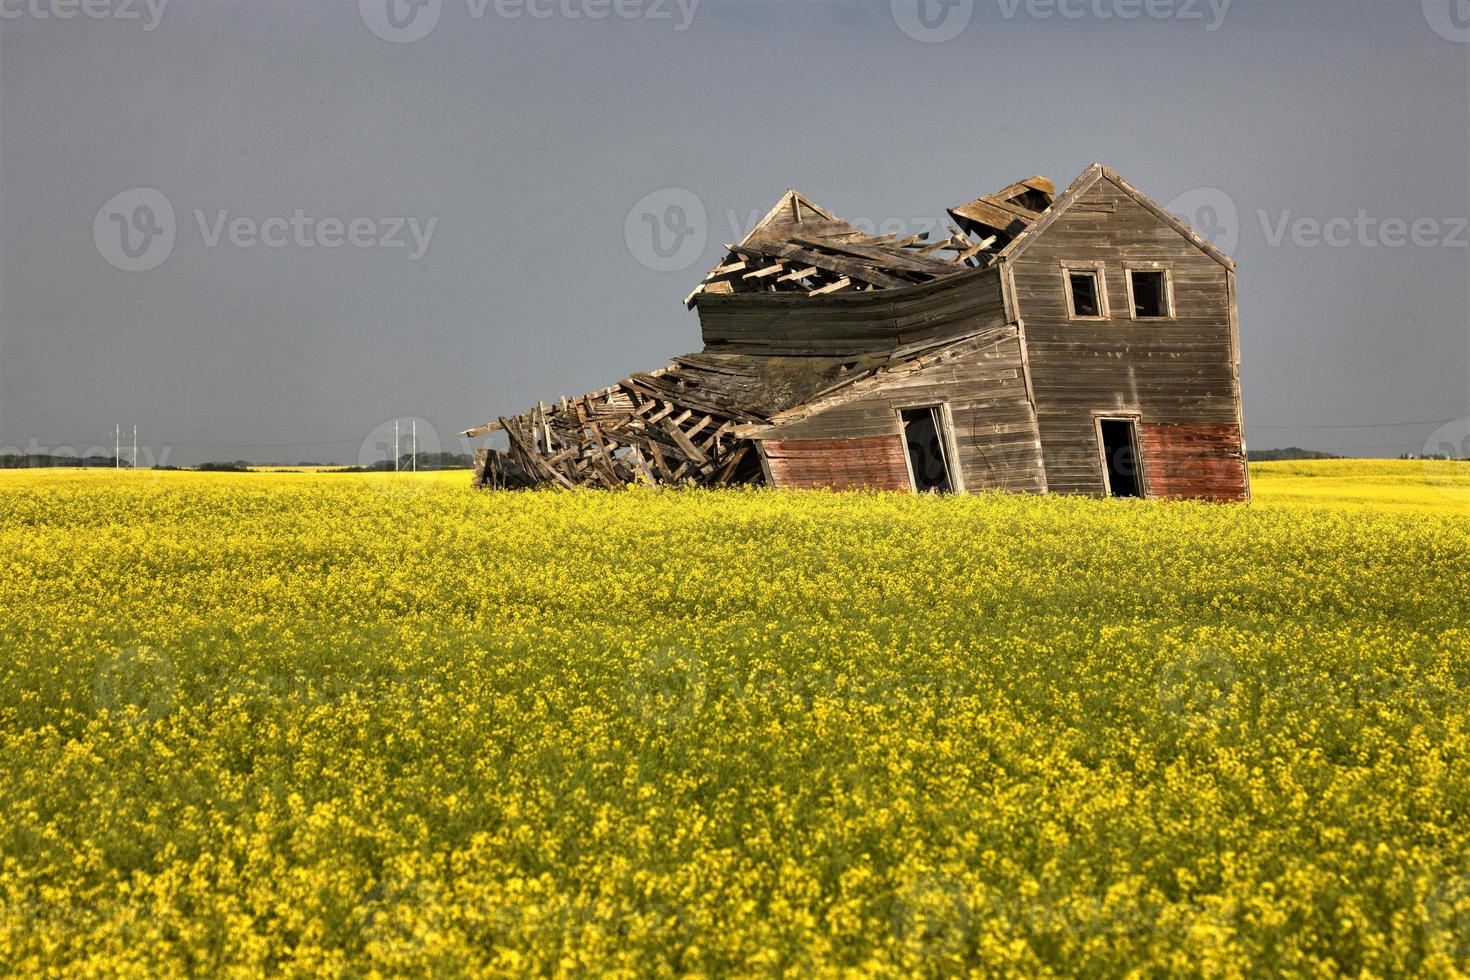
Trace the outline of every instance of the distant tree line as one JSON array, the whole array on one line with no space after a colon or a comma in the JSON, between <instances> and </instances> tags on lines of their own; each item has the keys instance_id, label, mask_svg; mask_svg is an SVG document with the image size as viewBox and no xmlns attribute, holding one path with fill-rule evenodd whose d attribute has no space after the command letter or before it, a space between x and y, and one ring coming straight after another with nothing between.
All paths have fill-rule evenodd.
<instances>
[{"instance_id":1,"label":"distant tree line","mask_svg":"<svg viewBox=\"0 0 1470 980\"><path fill-rule=\"evenodd\" d=\"M463 453L437 452L417 454L417 470L424 471L473 468L473 456ZM353 466L336 469L331 472L357 473L395 471L395 466L393 460L381 460L366 466ZM404 471L411 470L414 466L412 455L406 454L399 458L397 469Z\"/></svg>"},{"instance_id":2,"label":"distant tree line","mask_svg":"<svg viewBox=\"0 0 1470 980\"><path fill-rule=\"evenodd\" d=\"M1280 449L1248 450L1248 459L1253 462L1267 462L1343 458L1328 452L1303 449L1294 447Z\"/></svg>"},{"instance_id":3,"label":"distant tree line","mask_svg":"<svg viewBox=\"0 0 1470 980\"><path fill-rule=\"evenodd\" d=\"M97 467L113 467L120 464L115 457L99 455L81 457L74 455L33 454L2 454L0 458L0 468ZM130 462L122 461L121 466L130 466Z\"/></svg>"}]
</instances>

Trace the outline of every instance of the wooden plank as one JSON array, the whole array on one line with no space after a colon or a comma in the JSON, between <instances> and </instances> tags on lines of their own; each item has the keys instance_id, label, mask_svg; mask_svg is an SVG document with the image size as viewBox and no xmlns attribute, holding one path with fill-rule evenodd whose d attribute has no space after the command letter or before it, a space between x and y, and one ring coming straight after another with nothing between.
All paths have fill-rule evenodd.
<instances>
[{"instance_id":1,"label":"wooden plank","mask_svg":"<svg viewBox=\"0 0 1470 980\"><path fill-rule=\"evenodd\" d=\"M952 275L957 271L948 263L938 260L928 259L917 254L911 255L900 254L888 249L850 243L832 243L825 246L830 250L840 252L875 263L883 268L900 270L924 274L933 277ZM803 239L796 239L797 245L818 246L821 244Z\"/></svg>"},{"instance_id":2,"label":"wooden plank","mask_svg":"<svg viewBox=\"0 0 1470 980\"><path fill-rule=\"evenodd\" d=\"M682 430L676 424L666 421L660 427L675 443L684 454L688 458L701 466L709 460L706 454L696 446Z\"/></svg>"},{"instance_id":3,"label":"wooden plank","mask_svg":"<svg viewBox=\"0 0 1470 980\"><path fill-rule=\"evenodd\" d=\"M884 288L901 287L909 284L885 273L868 263L829 255L793 245L764 241L755 241L733 247L737 252L786 259L817 267L838 276L844 276Z\"/></svg>"}]
</instances>

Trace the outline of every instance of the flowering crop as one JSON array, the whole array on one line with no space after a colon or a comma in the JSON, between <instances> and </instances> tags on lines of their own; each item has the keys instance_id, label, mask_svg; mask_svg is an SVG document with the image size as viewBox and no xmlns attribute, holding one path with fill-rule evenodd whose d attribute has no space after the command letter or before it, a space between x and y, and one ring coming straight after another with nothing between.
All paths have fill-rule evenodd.
<instances>
[{"instance_id":1,"label":"flowering crop","mask_svg":"<svg viewBox=\"0 0 1470 980\"><path fill-rule=\"evenodd\" d=\"M754 491L473 493L464 475L0 473L0 973L158 976L187 973L765 975L1457 974L1470 964L1470 474L1457 464L1380 464L1261 467L1255 507L993 495L968 498ZM1397 510L1332 500L1373 478L1413 497Z\"/></svg>"}]
</instances>

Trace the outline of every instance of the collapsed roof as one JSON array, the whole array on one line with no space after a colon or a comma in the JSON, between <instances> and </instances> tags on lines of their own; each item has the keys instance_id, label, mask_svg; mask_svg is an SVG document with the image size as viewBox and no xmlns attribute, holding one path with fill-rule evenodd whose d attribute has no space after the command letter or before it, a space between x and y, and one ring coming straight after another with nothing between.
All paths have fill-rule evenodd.
<instances>
[{"instance_id":1,"label":"collapsed roof","mask_svg":"<svg viewBox=\"0 0 1470 980\"><path fill-rule=\"evenodd\" d=\"M461 434L472 437L504 430L509 448L477 452L476 485L512 488L539 486L619 486L634 482L715 485L761 481L760 459L739 431L867 378L908 365L968 338L953 336L881 353L843 357L763 353L700 352L678 357L662 369L634 374L606 388L490 422ZM701 294L788 293L814 296L895 288L936 281L991 265L1011 241L1035 224L1053 201L1054 184L1037 175L948 211L955 222L944 239L930 243L925 236L869 236L791 188L740 243L727 246L727 255L685 300L692 307Z\"/></svg>"},{"instance_id":2,"label":"collapsed roof","mask_svg":"<svg viewBox=\"0 0 1470 980\"><path fill-rule=\"evenodd\" d=\"M931 242L923 234L869 236L791 188L740 243L726 246L727 254L685 299L688 307L702 294L776 292L821 295L842 291L871 291L929 282L988 266L1015 237L1031 226L1052 203L1056 187L1046 177L1034 176L949 210L953 224L944 239Z\"/></svg>"}]
</instances>

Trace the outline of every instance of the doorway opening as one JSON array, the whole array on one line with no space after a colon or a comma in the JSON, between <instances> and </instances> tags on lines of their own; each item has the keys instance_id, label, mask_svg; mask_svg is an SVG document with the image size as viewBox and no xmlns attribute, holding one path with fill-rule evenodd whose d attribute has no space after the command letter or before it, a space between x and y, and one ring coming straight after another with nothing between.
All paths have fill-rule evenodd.
<instances>
[{"instance_id":1,"label":"doorway opening","mask_svg":"<svg viewBox=\"0 0 1470 980\"><path fill-rule=\"evenodd\" d=\"M943 416L939 407L930 407L902 410L900 415L908 456L911 479L915 492L953 493L954 487L947 451Z\"/></svg>"},{"instance_id":2,"label":"doorway opening","mask_svg":"<svg viewBox=\"0 0 1470 980\"><path fill-rule=\"evenodd\" d=\"M1118 497L1143 497L1143 489L1139 463L1137 424L1136 419L1102 418L1098 420L1103 457L1106 491L1108 495Z\"/></svg>"}]
</instances>

